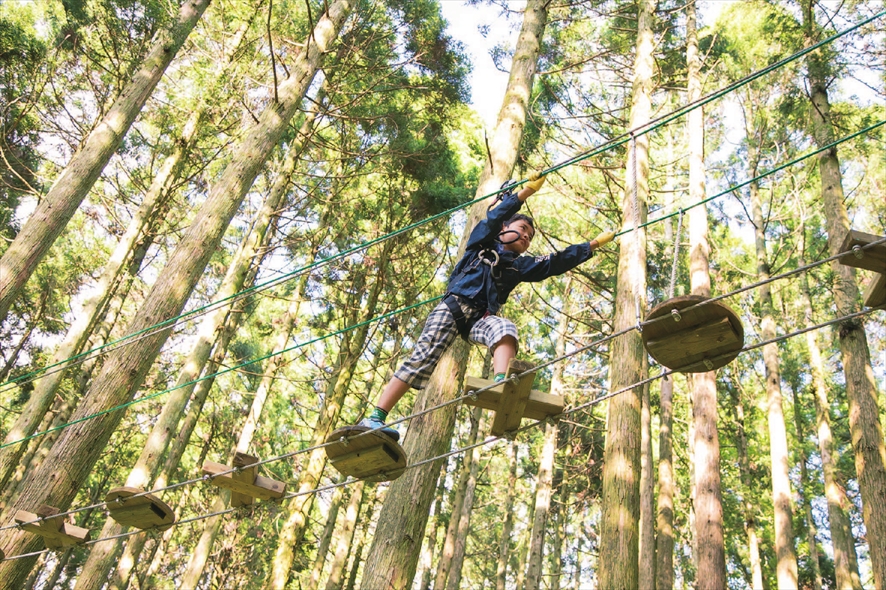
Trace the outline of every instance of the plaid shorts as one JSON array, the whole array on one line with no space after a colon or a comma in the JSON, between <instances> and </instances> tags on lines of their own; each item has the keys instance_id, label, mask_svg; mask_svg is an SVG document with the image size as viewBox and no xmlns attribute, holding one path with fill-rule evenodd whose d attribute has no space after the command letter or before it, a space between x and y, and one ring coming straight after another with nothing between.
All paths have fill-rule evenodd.
<instances>
[{"instance_id":1,"label":"plaid shorts","mask_svg":"<svg viewBox=\"0 0 886 590\"><path fill-rule=\"evenodd\" d=\"M416 389L425 388L439 360L458 334L455 321L447 305L441 302L429 315L422 332L409 359L393 375ZM509 320L493 315L488 315L476 321L469 334L470 341L491 348L508 334L517 340L516 326ZM468 305L462 300L458 299L467 320L479 317L483 312Z\"/></svg>"}]
</instances>

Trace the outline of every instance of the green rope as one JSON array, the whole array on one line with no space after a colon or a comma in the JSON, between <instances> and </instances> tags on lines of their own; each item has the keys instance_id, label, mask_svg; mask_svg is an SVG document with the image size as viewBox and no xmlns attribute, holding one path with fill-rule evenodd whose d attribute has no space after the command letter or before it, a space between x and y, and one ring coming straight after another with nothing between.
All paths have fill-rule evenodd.
<instances>
[{"instance_id":1,"label":"green rope","mask_svg":"<svg viewBox=\"0 0 886 590\"><path fill-rule=\"evenodd\" d=\"M372 323L377 322L410 310L443 299L440 295L344 328L297 345L253 359L245 361L239 364L199 378L184 384L172 387L119 405L52 428L15 441L0 445L0 449L21 443L90 419L121 410L140 402L150 400L170 392L247 366L309 345ZM664 220L732 192L749 184L827 150L886 124L884 120L801 156L719 193L673 213L642 224L638 227L645 227ZM617 235L628 233L634 230L628 230Z\"/></svg>"},{"instance_id":2,"label":"green rope","mask_svg":"<svg viewBox=\"0 0 886 590\"><path fill-rule=\"evenodd\" d=\"M27 442L33 439L91 419L124 409L141 402L151 400L176 390L196 384L207 379L214 378L265 360L284 354L373 323L381 321L432 302L442 299L442 295L410 305L352 325L299 344L246 361L211 374L205 375L191 381L165 389L119 405L40 432L35 433L21 439L0 445L0 449Z\"/></svg>"},{"instance_id":3,"label":"green rope","mask_svg":"<svg viewBox=\"0 0 886 590\"><path fill-rule=\"evenodd\" d=\"M267 289L295 277L402 234L502 193L504 189L500 189L481 197L457 206L374 239L360 244L333 256L315 262L274 279L242 290L230 296L163 321L53 364L35 370L0 384L0 392L5 391L8 386L17 384L57 367L71 363L95 353L136 338L142 335L164 329L183 320L199 315L255 292ZM886 15L886 10L881 12L763 69L669 114L650 121L595 148L542 171L545 175L610 150L629 141L630 137L651 132L669 123L679 117L751 82L756 79L854 31L863 26ZM523 186L529 179L517 181L516 186ZM712 199L707 199L688 208L691 208ZM674 214L656 220L666 219ZM650 222L639 227L646 227Z\"/></svg>"}]
</instances>

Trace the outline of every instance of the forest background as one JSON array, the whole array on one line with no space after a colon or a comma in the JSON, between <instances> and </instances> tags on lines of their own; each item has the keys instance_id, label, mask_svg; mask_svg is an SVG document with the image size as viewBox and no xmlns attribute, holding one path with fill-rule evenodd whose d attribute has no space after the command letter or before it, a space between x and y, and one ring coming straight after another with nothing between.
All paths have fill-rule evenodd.
<instances>
[{"instance_id":1,"label":"forest background","mask_svg":"<svg viewBox=\"0 0 886 590\"><path fill-rule=\"evenodd\" d=\"M360 420L412 344L453 266L472 205L497 154L496 124L473 111L470 101L501 104L511 93L468 83L472 62L433 0L306 2L259 0L31 2L0 4L0 192L0 510L0 588L378 588L367 569L394 539L381 510L397 486L346 481L326 462L321 444L332 428ZM569 414L518 433L515 441L487 439L490 415L459 404L446 454L435 465L419 536L402 542L402 588L606 588L606 562L642 587L704 587L713 563L725 587L882 588L885 548L868 530L886 525L886 503L863 502L867 489L885 490L883 436L886 381L886 315L860 305L874 272L859 271L852 312L841 298L846 280L834 255L833 207L824 192L823 155L838 153L846 221L853 229L886 236L886 97L883 2L731 2L695 28L693 3L595 1L487 3L510 36L489 52L501 72L515 72L531 11L544 10L525 117L505 178L524 179L534 170L550 170L544 189L527 203L540 228L530 253L541 255L617 228L621 238L570 274L519 288L503 311L521 328L521 357L542 366L534 387L564 396ZM642 310L692 290L692 140L703 138L711 289L740 314L747 345L774 344L750 350L716 373L721 566L703 555L711 540L699 537L695 379L679 374L630 389L637 394L637 507L624 500L641 533L626 558L606 559L605 468L618 374L612 374L620 277L643 273ZM231 510L228 495L200 476L206 460L230 465L234 450L266 459L260 473L289 485L286 499ZM109 519L104 494L122 485L151 490L174 509L180 523L164 531L137 532ZM69 522L92 530L93 542L47 552L37 537L14 527L15 512L41 504L69 511ZM650 32L648 158L639 205L629 140L644 33ZM844 339L858 328L865 336L872 405L860 409L875 435L856 426ZM699 51L704 131L690 130L689 115L668 116L692 102L691 46ZM625 263L619 248L639 245L638 208L645 217L642 265ZM834 147L821 139L819 89L825 88ZM415 398L412 392L393 415L408 440ZM489 360L476 348L461 374L484 375ZM794 54L848 29L812 53Z\"/></svg>"}]
</instances>

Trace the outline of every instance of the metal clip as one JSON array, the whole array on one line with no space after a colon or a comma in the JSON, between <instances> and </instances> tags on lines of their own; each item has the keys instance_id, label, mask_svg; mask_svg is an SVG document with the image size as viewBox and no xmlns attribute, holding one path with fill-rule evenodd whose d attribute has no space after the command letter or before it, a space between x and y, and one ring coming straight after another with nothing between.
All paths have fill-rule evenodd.
<instances>
[{"instance_id":1,"label":"metal clip","mask_svg":"<svg viewBox=\"0 0 886 590\"><path fill-rule=\"evenodd\" d=\"M471 400L476 401L478 397L477 391L475 390L469 390L467 395Z\"/></svg>"},{"instance_id":2,"label":"metal clip","mask_svg":"<svg viewBox=\"0 0 886 590\"><path fill-rule=\"evenodd\" d=\"M678 309L674 308L675 309L671 309L671 315L675 322L677 322L681 321L682 317Z\"/></svg>"},{"instance_id":3,"label":"metal clip","mask_svg":"<svg viewBox=\"0 0 886 590\"><path fill-rule=\"evenodd\" d=\"M703 359L703 362L705 366L708 370L712 370L714 366L712 361L711 361L708 359Z\"/></svg>"},{"instance_id":4,"label":"metal clip","mask_svg":"<svg viewBox=\"0 0 886 590\"><path fill-rule=\"evenodd\" d=\"M502 437L509 441L515 441L516 439L517 434L515 430L511 430L503 433Z\"/></svg>"},{"instance_id":5,"label":"metal clip","mask_svg":"<svg viewBox=\"0 0 886 590\"><path fill-rule=\"evenodd\" d=\"M861 247L860 245L855 245L852 247L852 251L854 255L857 259L862 259L864 256L864 251Z\"/></svg>"},{"instance_id":6,"label":"metal clip","mask_svg":"<svg viewBox=\"0 0 886 590\"><path fill-rule=\"evenodd\" d=\"M349 441L347 437L345 436L341 436L339 440L339 441L342 445L343 446L347 447L349 445Z\"/></svg>"}]
</instances>

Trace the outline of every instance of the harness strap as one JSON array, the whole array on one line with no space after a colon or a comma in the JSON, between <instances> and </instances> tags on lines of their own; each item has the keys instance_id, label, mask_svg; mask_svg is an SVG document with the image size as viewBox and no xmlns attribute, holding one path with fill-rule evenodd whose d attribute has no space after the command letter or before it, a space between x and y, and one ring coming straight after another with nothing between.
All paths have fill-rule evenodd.
<instances>
[{"instance_id":1,"label":"harness strap","mask_svg":"<svg viewBox=\"0 0 886 590\"><path fill-rule=\"evenodd\" d=\"M466 341L468 341L471 327L460 305L453 294L447 293L442 300L446 305L450 311L454 319L458 333Z\"/></svg>"}]
</instances>

